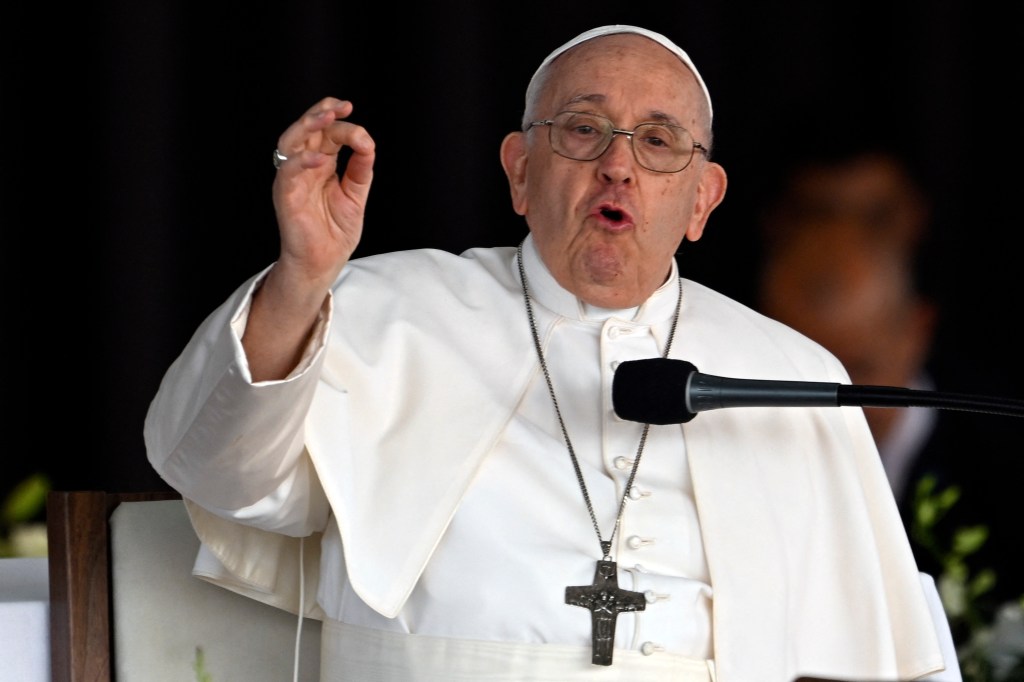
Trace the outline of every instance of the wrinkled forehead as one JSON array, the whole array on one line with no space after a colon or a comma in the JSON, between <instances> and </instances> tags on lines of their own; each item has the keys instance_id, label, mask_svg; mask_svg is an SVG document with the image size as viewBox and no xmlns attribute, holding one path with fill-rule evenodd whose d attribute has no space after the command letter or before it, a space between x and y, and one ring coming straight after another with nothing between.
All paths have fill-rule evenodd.
<instances>
[{"instance_id":1,"label":"wrinkled forehead","mask_svg":"<svg viewBox=\"0 0 1024 682\"><path fill-rule=\"evenodd\" d=\"M645 37L656 42L679 58L688 69L692 72L704 95L708 109L709 121L713 114L712 104L708 89L703 79L686 52L662 34L639 27L627 25L609 25L592 29L580 34L551 52L541 63L533 75L528 86L526 95L527 107L536 94L536 89L543 83L543 75L546 70L555 59L567 51L589 40L603 36L619 34L633 34Z\"/></svg>"}]
</instances>

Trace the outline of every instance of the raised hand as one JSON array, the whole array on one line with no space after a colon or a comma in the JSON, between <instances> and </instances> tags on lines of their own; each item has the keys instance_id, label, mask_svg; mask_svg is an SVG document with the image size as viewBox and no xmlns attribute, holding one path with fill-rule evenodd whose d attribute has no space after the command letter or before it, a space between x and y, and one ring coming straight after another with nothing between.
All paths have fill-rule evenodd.
<instances>
[{"instance_id":1,"label":"raised hand","mask_svg":"<svg viewBox=\"0 0 1024 682\"><path fill-rule=\"evenodd\" d=\"M273 185L273 198L280 234L281 249L279 258L254 296L243 341L252 377L255 381L283 378L295 366L330 287L354 251L361 237L365 208L372 180L376 145L365 129L344 119L354 110L351 102L333 98L325 98L312 107L279 137L276 157L278 169ZM347 163L339 169L339 156L345 147L352 151Z\"/></svg>"},{"instance_id":2,"label":"raised hand","mask_svg":"<svg viewBox=\"0 0 1024 682\"><path fill-rule=\"evenodd\" d=\"M318 283L325 288L334 280L357 246L362 232L364 213L372 179L375 154L375 143L363 127L345 120L353 110L352 102L326 97L312 107L280 136L277 151L287 159L280 163L273 187L273 198L281 236L281 253L278 267L291 269L308 281ZM346 146L353 152L344 168L338 168L339 155Z\"/></svg>"}]
</instances>

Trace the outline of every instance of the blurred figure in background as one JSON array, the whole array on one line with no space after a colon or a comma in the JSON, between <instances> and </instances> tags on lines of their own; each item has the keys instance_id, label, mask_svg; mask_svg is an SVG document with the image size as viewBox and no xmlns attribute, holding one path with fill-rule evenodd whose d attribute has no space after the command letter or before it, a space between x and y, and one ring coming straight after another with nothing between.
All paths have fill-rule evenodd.
<instances>
[{"instance_id":1,"label":"blurred figure in background","mask_svg":"<svg viewBox=\"0 0 1024 682\"><path fill-rule=\"evenodd\" d=\"M899 386L928 390L935 388L927 367L937 322L937 305L920 289L916 269L917 250L927 230L930 209L923 192L900 159L879 151L815 160L794 167L785 187L763 217L765 256L759 287L759 307L764 313L790 325L827 347L841 359L856 384ZM923 442L934 429L935 413L929 409L868 408L864 410L897 499L905 500L911 492L908 479Z\"/></svg>"},{"instance_id":2,"label":"blurred figure in background","mask_svg":"<svg viewBox=\"0 0 1024 682\"><path fill-rule=\"evenodd\" d=\"M760 222L763 249L755 308L797 329L831 350L847 368L853 384L973 393L970 387L944 385L933 361L941 306L928 287L931 206L924 183L904 155L884 148L837 149L826 145L793 161L763 205ZM958 644L965 645L982 623L991 622L999 606L1024 594L1024 565L1019 558L1020 532L1019 467L1021 425L998 416L941 409L865 407L865 412L921 569L932 574L939 584Z\"/></svg>"}]
</instances>

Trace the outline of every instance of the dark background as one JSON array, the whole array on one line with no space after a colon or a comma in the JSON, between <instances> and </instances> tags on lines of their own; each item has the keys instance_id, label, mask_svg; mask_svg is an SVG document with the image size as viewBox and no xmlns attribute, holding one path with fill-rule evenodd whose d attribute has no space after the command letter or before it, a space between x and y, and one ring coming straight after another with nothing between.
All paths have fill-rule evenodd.
<instances>
[{"instance_id":1,"label":"dark background","mask_svg":"<svg viewBox=\"0 0 1024 682\"><path fill-rule=\"evenodd\" d=\"M546 53L585 29L608 23L632 23L668 34L690 53L710 88L715 107L716 157L731 175L727 198L711 219L703 240L682 249L682 273L749 303L757 254L756 209L782 163L810 134L893 139L917 157L937 204L932 267L943 311L937 355L945 390L1022 398L1019 202L1022 194L1021 4L975 2L747 2L427 3L401 8L395 3L298 2L185 4L138 0L66 7L8 2L0 12L2 27L2 204L6 444L0 479L5 487L34 469L48 472L57 488L149 489L163 486L146 461L141 431L145 412L164 371L203 318L240 283L276 258L277 240L270 195L271 153L282 130L319 98L330 94L355 101L353 118L375 135L379 155L360 253L427 246L451 250L516 243L526 228L511 209L497 150L504 133L518 126L527 80ZM1023 424L992 416L1007 434L1006 463L1019 473Z\"/></svg>"}]
</instances>

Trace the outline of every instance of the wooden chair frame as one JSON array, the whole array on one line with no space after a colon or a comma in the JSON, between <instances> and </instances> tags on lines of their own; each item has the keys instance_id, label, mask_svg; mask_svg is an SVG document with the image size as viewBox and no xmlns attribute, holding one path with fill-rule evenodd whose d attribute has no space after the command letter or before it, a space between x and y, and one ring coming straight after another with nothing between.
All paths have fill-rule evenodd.
<instances>
[{"instance_id":1,"label":"wooden chair frame","mask_svg":"<svg viewBox=\"0 0 1024 682\"><path fill-rule=\"evenodd\" d=\"M114 493L97 491L50 491L47 500L48 553L49 574L51 673L53 682L112 682L111 662L113 658L112 605L109 520L112 512L121 502L181 499L177 492Z\"/></svg>"}]
</instances>

